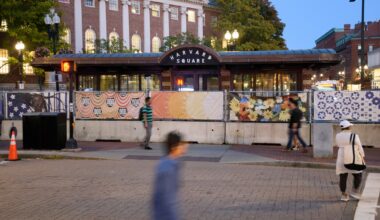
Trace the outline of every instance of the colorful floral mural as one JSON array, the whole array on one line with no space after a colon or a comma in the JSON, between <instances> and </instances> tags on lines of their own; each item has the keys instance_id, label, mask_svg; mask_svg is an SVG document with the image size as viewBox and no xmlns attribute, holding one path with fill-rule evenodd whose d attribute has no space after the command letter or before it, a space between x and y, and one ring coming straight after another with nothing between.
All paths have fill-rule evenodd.
<instances>
[{"instance_id":1,"label":"colorful floral mural","mask_svg":"<svg viewBox=\"0 0 380 220\"><path fill-rule=\"evenodd\" d=\"M308 116L308 112L307 93L300 93L292 95L281 96L273 97L261 97L255 96L255 93L244 93L230 92L228 95L229 119L232 121L243 121L266 122L287 122L290 118L290 114L288 106L289 98L291 97L298 100L300 110L303 112L305 121Z\"/></svg>"}]
</instances>

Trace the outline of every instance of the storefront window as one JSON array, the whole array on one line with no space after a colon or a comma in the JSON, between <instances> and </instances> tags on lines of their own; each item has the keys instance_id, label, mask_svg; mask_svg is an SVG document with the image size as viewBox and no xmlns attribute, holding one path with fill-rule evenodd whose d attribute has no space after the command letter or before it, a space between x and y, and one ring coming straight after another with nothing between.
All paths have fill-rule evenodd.
<instances>
[{"instance_id":1,"label":"storefront window","mask_svg":"<svg viewBox=\"0 0 380 220\"><path fill-rule=\"evenodd\" d=\"M212 77L208 77L207 80L207 91L218 91L219 89L219 78L216 76Z\"/></svg>"},{"instance_id":2,"label":"storefront window","mask_svg":"<svg viewBox=\"0 0 380 220\"><path fill-rule=\"evenodd\" d=\"M186 76L182 76L176 77L176 81L175 86L177 91L194 91L195 89L195 85L194 76L192 75L188 75Z\"/></svg>"},{"instance_id":3,"label":"storefront window","mask_svg":"<svg viewBox=\"0 0 380 220\"><path fill-rule=\"evenodd\" d=\"M137 74L133 74L135 75L122 75L120 78L121 82L121 86L120 90L123 91L139 91L139 75Z\"/></svg>"},{"instance_id":4,"label":"storefront window","mask_svg":"<svg viewBox=\"0 0 380 220\"><path fill-rule=\"evenodd\" d=\"M96 91L97 85L97 78L95 76L91 75L82 75L80 76L79 77L79 90L84 91Z\"/></svg>"},{"instance_id":5,"label":"storefront window","mask_svg":"<svg viewBox=\"0 0 380 220\"><path fill-rule=\"evenodd\" d=\"M112 91L116 91L117 89L117 79L116 75L101 75L100 78L100 90L103 91L107 91L111 90Z\"/></svg>"},{"instance_id":6,"label":"storefront window","mask_svg":"<svg viewBox=\"0 0 380 220\"><path fill-rule=\"evenodd\" d=\"M288 93L290 91L294 91L297 89L296 84L296 75L292 73L275 73L271 72L271 73L234 74L233 77L233 89L237 91L255 91L258 96L267 96L280 95L284 93Z\"/></svg>"},{"instance_id":7,"label":"storefront window","mask_svg":"<svg viewBox=\"0 0 380 220\"><path fill-rule=\"evenodd\" d=\"M160 81L158 75L151 75L146 77L142 76L141 79L141 86L142 90L147 90L149 86L149 90L154 91L159 91L160 89Z\"/></svg>"},{"instance_id":8,"label":"storefront window","mask_svg":"<svg viewBox=\"0 0 380 220\"><path fill-rule=\"evenodd\" d=\"M237 91L241 91L243 86L242 75L243 74L234 74L233 77L233 90Z\"/></svg>"},{"instance_id":9,"label":"storefront window","mask_svg":"<svg viewBox=\"0 0 380 220\"><path fill-rule=\"evenodd\" d=\"M254 85L253 83L254 79L254 75L250 74L244 74L243 77L243 91L249 91L253 90L253 85Z\"/></svg>"}]
</instances>

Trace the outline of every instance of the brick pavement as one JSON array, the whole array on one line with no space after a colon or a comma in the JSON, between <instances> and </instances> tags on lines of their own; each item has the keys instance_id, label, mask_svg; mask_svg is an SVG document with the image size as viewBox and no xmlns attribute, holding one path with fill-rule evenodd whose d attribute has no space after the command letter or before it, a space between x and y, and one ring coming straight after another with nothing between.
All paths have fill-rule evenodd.
<instances>
[{"instance_id":1,"label":"brick pavement","mask_svg":"<svg viewBox=\"0 0 380 220\"><path fill-rule=\"evenodd\" d=\"M338 148L334 147L334 158L313 158L312 148L307 148L309 153L301 153L301 151L297 151L285 152L282 151L283 147L279 146L261 145L234 145L229 149L233 150L257 155L283 161L309 162L322 163L335 163ZM372 166L380 166L380 148L364 148L365 153L367 157L365 157L367 165Z\"/></svg>"},{"instance_id":2,"label":"brick pavement","mask_svg":"<svg viewBox=\"0 0 380 220\"><path fill-rule=\"evenodd\" d=\"M103 160L99 161L85 160L24 160L0 166L0 219L130 219L137 220L149 219L149 208L152 185L153 168L157 161L145 160ZM338 202L339 194L337 183L338 179L333 170L329 169L314 169L247 165L225 164L206 162L185 162L184 169L181 196L181 212L184 219L213 219L217 220L232 219L352 219L357 203L352 201L348 203Z\"/></svg>"}]
</instances>

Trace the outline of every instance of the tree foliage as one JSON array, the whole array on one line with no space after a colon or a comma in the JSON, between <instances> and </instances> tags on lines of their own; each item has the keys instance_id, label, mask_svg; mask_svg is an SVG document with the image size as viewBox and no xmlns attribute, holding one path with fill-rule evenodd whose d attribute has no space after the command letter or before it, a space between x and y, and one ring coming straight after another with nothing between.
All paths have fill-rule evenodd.
<instances>
[{"instance_id":1,"label":"tree foliage","mask_svg":"<svg viewBox=\"0 0 380 220\"><path fill-rule=\"evenodd\" d=\"M89 52L102 53L127 53L136 52L137 50L133 51L135 50L128 49L124 43L124 40L120 38L113 38L109 40L105 39L96 39L95 42L95 47L94 51L86 51L84 52L91 53Z\"/></svg>"},{"instance_id":2,"label":"tree foliage","mask_svg":"<svg viewBox=\"0 0 380 220\"><path fill-rule=\"evenodd\" d=\"M196 36L195 36L191 33L187 32L185 33L181 33L174 36L169 36L164 38L164 42L160 49L161 52L167 51L173 48L181 45L190 44L197 44L204 45L210 47L211 47L211 39L209 38L200 39Z\"/></svg>"},{"instance_id":3,"label":"tree foliage","mask_svg":"<svg viewBox=\"0 0 380 220\"><path fill-rule=\"evenodd\" d=\"M45 46L51 44L48 38L46 27L44 20L45 14L49 13L49 9L57 6L57 2L53 0L40 0L36 1L30 0L9 0L1 2L0 6L0 21L5 20L7 23L9 37L10 36L10 40L23 41L25 44L27 50L33 50L40 46ZM9 47L10 46L14 47L15 46L10 44L14 42L9 42Z\"/></svg>"},{"instance_id":4,"label":"tree foliage","mask_svg":"<svg viewBox=\"0 0 380 220\"><path fill-rule=\"evenodd\" d=\"M237 41L237 50L263 50L286 49L286 45L282 35L285 25L278 17L278 13L272 4L267 0L217 0L217 4L221 11L217 21L215 27L219 32L224 34L228 29L231 33L235 28L239 33L239 38ZM219 40L224 37L222 35Z\"/></svg>"}]
</instances>

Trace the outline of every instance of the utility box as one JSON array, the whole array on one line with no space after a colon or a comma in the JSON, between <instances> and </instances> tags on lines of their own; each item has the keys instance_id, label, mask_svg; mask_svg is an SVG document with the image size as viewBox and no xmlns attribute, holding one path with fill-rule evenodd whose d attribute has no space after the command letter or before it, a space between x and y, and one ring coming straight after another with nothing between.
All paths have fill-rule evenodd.
<instances>
[{"instance_id":1,"label":"utility box","mask_svg":"<svg viewBox=\"0 0 380 220\"><path fill-rule=\"evenodd\" d=\"M26 149L38 149L42 147L42 140L41 136L42 132L42 128L40 116L40 113L25 113L22 118L23 130L23 148Z\"/></svg>"},{"instance_id":2,"label":"utility box","mask_svg":"<svg viewBox=\"0 0 380 220\"><path fill-rule=\"evenodd\" d=\"M42 149L59 150L64 148L65 146L67 134L66 113L51 112L47 113L29 113L24 115L23 118L24 149Z\"/></svg>"}]
</instances>

